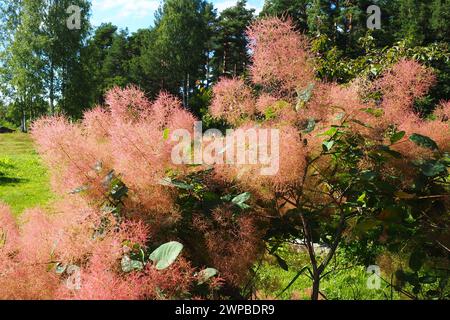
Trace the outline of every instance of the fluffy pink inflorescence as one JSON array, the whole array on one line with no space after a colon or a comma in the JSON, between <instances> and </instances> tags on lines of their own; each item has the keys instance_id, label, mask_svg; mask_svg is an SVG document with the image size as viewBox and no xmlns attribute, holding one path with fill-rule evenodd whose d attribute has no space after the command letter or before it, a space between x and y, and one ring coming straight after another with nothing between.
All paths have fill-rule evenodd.
<instances>
[{"instance_id":1,"label":"fluffy pink inflorescence","mask_svg":"<svg viewBox=\"0 0 450 320\"><path fill-rule=\"evenodd\" d=\"M286 126L267 128L262 128L248 124L234 131L230 138L234 141L242 141L231 146L235 149L234 159L233 157L230 162L228 158L225 164L217 164L215 167L215 173L217 178L230 182L234 181L241 185L243 189L250 190L254 193L264 198L270 198L274 192L280 192L290 187L297 185L301 181L306 163L306 150L297 129L293 127ZM259 155L252 164L249 160L252 152ZM239 161L239 154L246 154L246 161ZM272 139L272 130L277 133L278 139ZM264 168L270 168L275 169L262 173ZM256 141L249 140L251 136L256 137ZM242 140L243 134L246 138L245 142Z\"/></svg>"},{"instance_id":2,"label":"fluffy pink inflorescence","mask_svg":"<svg viewBox=\"0 0 450 320\"><path fill-rule=\"evenodd\" d=\"M45 211L38 209L26 210L22 215L22 226L19 249L20 249L20 259L25 262L30 264L35 263L45 264L52 260L52 252L57 244L54 242L56 234L60 229L58 225L52 223L50 216Z\"/></svg>"},{"instance_id":3,"label":"fluffy pink inflorescence","mask_svg":"<svg viewBox=\"0 0 450 320\"><path fill-rule=\"evenodd\" d=\"M220 118L225 120L231 124L236 124L244 117L254 115L256 111L256 104L253 97L251 89L245 84L243 80L234 78L234 79L223 78L213 87L213 95L214 95L210 110L211 115L216 118Z\"/></svg>"},{"instance_id":4,"label":"fluffy pink inflorescence","mask_svg":"<svg viewBox=\"0 0 450 320\"><path fill-rule=\"evenodd\" d=\"M150 103L143 92L134 86L130 86L125 89L122 89L118 87L115 87L109 91L106 95L105 101L111 112L112 117L115 119L119 119L122 121L133 121L138 120L142 114L150 109Z\"/></svg>"},{"instance_id":5,"label":"fluffy pink inflorescence","mask_svg":"<svg viewBox=\"0 0 450 320\"><path fill-rule=\"evenodd\" d=\"M148 226L141 220L125 220L118 224L111 219L112 226L100 228L107 217L100 212L96 212L82 199L76 198L68 206L64 200L57 208L58 213L51 215L39 209L30 210L24 213L21 231L19 230L7 206L0 205L1 238L0 247L0 299L25 299L29 300L44 299L108 300L159 299L179 297L189 291L195 278L195 272L188 262L181 258L169 268L163 271L156 270L150 262L144 270L128 273L122 272L120 264L123 256L138 246L145 248L150 238ZM71 266L77 269L59 274L55 270L56 263L70 270ZM74 283L70 277L77 277Z\"/></svg>"},{"instance_id":6,"label":"fluffy pink inflorescence","mask_svg":"<svg viewBox=\"0 0 450 320\"><path fill-rule=\"evenodd\" d=\"M413 60L402 59L387 72L383 76L379 83L383 97L382 107L385 113L384 117L387 122L391 123L400 124L408 114L414 113L412 107L415 100L424 96L435 82L435 76L430 69L428 69L417 62Z\"/></svg>"},{"instance_id":7,"label":"fluffy pink inflorescence","mask_svg":"<svg viewBox=\"0 0 450 320\"><path fill-rule=\"evenodd\" d=\"M160 181L166 176L166 171L170 169L176 169L171 160L171 152L174 144L164 135L170 136L175 130L182 129L192 132L195 120L194 116L182 108L181 103L177 98L166 93L162 93L155 102L151 104L132 122L126 120L119 117L115 119L111 128L110 141L111 152L114 156L112 167L121 177L123 181L133 192L130 198L134 203L153 212L170 213L175 211L173 204L173 195L164 187L160 185ZM125 100L119 103L127 104ZM158 197L158 201L153 200Z\"/></svg>"},{"instance_id":8,"label":"fluffy pink inflorescence","mask_svg":"<svg viewBox=\"0 0 450 320\"><path fill-rule=\"evenodd\" d=\"M80 186L87 184L91 179L92 168L97 161L101 160L96 153L97 146L93 144L89 144L80 127L72 124L62 117L57 116L55 117L41 118L33 123L32 129L33 137L37 144L38 150L42 155L44 159L53 172L52 181L54 189L62 193L68 192Z\"/></svg>"},{"instance_id":9,"label":"fluffy pink inflorescence","mask_svg":"<svg viewBox=\"0 0 450 320\"><path fill-rule=\"evenodd\" d=\"M253 64L250 68L252 79L256 84L260 84L270 88L279 88L286 92L291 92L296 90L305 88L308 84L314 80L314 71L310 63L310 55L307 49L309 45L306 37L295 32L291 21L283 21L277 18L270 18L257 21L248 29L247 34L250 40L250 49L252 52L252 58Z\"/></svg>"},{"instance_id":10,"label":"fluffy pink inflorescence","mask_svg":"<svg viewBox=\"0 0 450 320\"><path fill-rule=\"evenodd\" d=\"M9 208L0 202L0 289L0 299L6 298L12 293L7 291L11 290L12 283L8 281L10 274L14 273L17 264L15 259L13 257L19 246L19 231L15 220Z\"/></svg>"},{"instance_id":11,"label":"fluffy pink inflorescence","mask_svg":"<svg viewBox=\"0 0 450 320\"><path fill-rule=\"evenodd\" d=\"M6 258L7 254L15 250L18 246L19 234L18 228L15 220L9 208L5 204L0 203L0 255L1 253L0 259Z\"/></svg>"},{"instance_id":12,"label":"fluffy pink inflorescence","mask_svg":"<svg viewBox=\"0 0 450 320\"><path fill-rule=\"evenodd\" d=\"M263 93L262 95L258 97L256 104L257 110L259 113L264 115L277 101L278 103L279 98L278 98L266 93Z\"/></svg>"},{"instance_id":13,"label":"fluffy pink inflorescence","mask_svg":"<svg viewBox=\"0 0 450 320\"><path fill-rule=\"evenodd\" d=\"M398 126L399 130L405 131L407 136L416 133L428 137L435 141L441 151L450 151L450 124L447 122L425 120L412 116L404 119L404 122ZM427 148L421 147L405 138L404 141L400 144L393 146L393 149L399 151L411 159L418 158L426 158L432 155L432 151Z\"/></svg>"},{"instance_id":14,"label":"fluffy pink inflorescence","mask_svg":"<svg viewBox=\"0 0 450 320\"><path fill-rule=\"evenodd\" d=\"M212 221L205 221L198 217L194 217L195 221L194 225L198 226L198 228L205 236L207 251L214 265L220 266L221 276L225 279L227 283L238 285L247 280L249 275L248 271L251 267L256 259L262 252L263 245L261 241L259 232L255 225L255 219L250 216L243 216L235 219L231 208L226 206L215 209L212 215ZM222 250L216 250L219 246Z\"/></svg>"},{"instance_id":15,"label":"fluffy pink inflorescence","mask_svg":"<svg viewBox=\"0 0 450 320\"><path fill-rule=\"evenodd\" d=\"M435 115L437 120L440 121L445 122L449 122L450 120L450 101L443 101L438 107L435 111L434 114Z\"/></svg>"},{"instance_id":16,"label":"fluffy pink inflorescence","mask_svg":"<svg viewBox=\"0 0 450 320\"><path fill-rule=\"evenodd\" d=\"M58 286L56 277L47 273L47 264L48 260L40 260L50 257L50 252L47 245L48 236L50 231L47 224L38 218L40 212L36 210L29 211L25 214L29 219L34 220L29 227L25 227L19 230L8 208L4 205L0 204L0 299L51 299L53 290Z\"/></svg>"},{"instance_id":17,"label":"fluffy pink inflorescence","mask_svg":"<svg viewBox=\"0 0 450 320\"><path fill-rule=\"evenodd\" d=\"M154 103L147 100L142 92L135 87L131 87L123 89L114 88L106 95L107 108L98 107L85 113L82 125L69 123L64 117L43 118L33 124L32 133L40 152L53 171L52 179L55 191L64 194L83 186L88 186L86 193L92 199L103 198L106 191L104 184L105 176L112 171L131 189L128 205L138 207L142 211L154 214L159 212L165 214L171 214L176 212L173 202L173 194L159 184L169 169L180 169L171 162L171 153L174 143L167 137L178 128L193 132L195 117L183 108L178 98L162 92ZM160 201L154 201L155 196Z\"/></svg>"}]
</instances>

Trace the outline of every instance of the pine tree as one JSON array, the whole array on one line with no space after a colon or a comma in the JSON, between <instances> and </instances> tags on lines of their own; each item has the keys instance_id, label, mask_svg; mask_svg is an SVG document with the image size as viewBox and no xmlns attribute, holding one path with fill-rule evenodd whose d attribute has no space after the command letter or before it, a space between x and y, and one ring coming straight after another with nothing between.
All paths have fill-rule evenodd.
<instances>
[{"instance_id":1,"label":"pine tree","mask_svg":"<svg viewBox=\"0 0 450 320\"><path fill-rule=\"evenodd\" d=\"M247 0L239 0L235 6L225 9L221 14L217 23L217 29L215 39L214 66L216 79L221 76L238 76L244 73L249 63L249 55L247 49L248 42L245 33L247 28L254 18L254 10L246 8Z\"/></svg>"},{"instance_id":2,"label":"pine tree","mask_svg":"<svg viewBox=\"0 0 450 320\"><path fill-rule=\"evenodd\" d=\"M156 17L155 27L156 37L154 43L147 49L155 48L155 51L143 53L149 56L152 65L160 72L161 88L173 93L181 93L184 106L188 105L189 96L195 82L201 79L204 74L204 62L205 46L208 42L209 32L209 22L205 18L209 16L204 13L211 9L205 0L166 0L161 7Z\"/></svg>"},{"instance_id":3,"label":"pine tree","mask_svg":"<svg viewBox=\"0 0 450 320\"><path fill-rule=\"evenodd\" d=\"M263 9L260 14L261 17L268 16L276 16L281 18L288 17L292 18L297 27L300 31L305 32L308 30L308 19L307 10L310 0L267 0L264 5Z\"/></svg>"},{"instance_id":4,"label":"pine tree","mask_svg":"<svg viewBox=\"0 0 450 320\"><path fill-rule=\"evenodd\" d=\"M432 13L430 17L431 22L430 22L432 30L433 30L432 35L434 36L434 40L441 41L450 42L450 0L433 0L431 5L431 9Z\"/></svg>"}]
</instances>

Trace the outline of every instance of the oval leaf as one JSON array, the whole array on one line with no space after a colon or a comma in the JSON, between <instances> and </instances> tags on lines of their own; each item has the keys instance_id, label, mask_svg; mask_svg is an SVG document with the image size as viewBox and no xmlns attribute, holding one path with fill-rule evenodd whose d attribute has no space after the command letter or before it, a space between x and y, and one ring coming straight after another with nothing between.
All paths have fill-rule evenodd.
<instances>
[{"instance_id":1,"label":"oval leaf","mask_svg":"<svg viewBox=\"0 0 450 320\"><path fill-rule=\"evenodd\" d=\"M121 264L122 271L126 273L131 272L137 270L141 270L144 268L144 264L140 261L135 260L131 260L129 256L126 255L122 257Z\"/></svg>"},{"instance_id":2,"label":"oval leaf","mask_svg":"<svg viewBox=\"0 0 450 320\"><path fill-rule=\"evenodd\" d=\"M390 138L391 144L393 144L401 140L405 136L406 132L404 131L399 131L401 132L397 132L393 134Z\"/></svg>"},{"instance_id":3,"label":"oval leaf","mask_svg":"<svg viewBox=\"0 0 450 320\"><path fill-rule=\"evenodd\" d=\"M242 209L246 209L250 208L250 206L244 203L250 199L251 195L249 192L245 192L245 193L239 195L234 198L233 198L231 202L235 204L241 208Z\"/></svg>"},{"instance_id":4,"label":"oval leaf","mask_svg":"<svg viewBox=\"0 0 450 320\"><path fill-rule=\"evenodd\" d=\"M211 278L218 274L218 270L213 268L208 268L199 272L199 279L198 284L200 285L205 283L206 282Z\"/></svg>"},{"instance_id":5,"label":"oval leaf","mask_svg":"<svg viewBox=\"0 0 450 320\"><path fill-rule=\"evenodd\" d=\"M425 163L421 166L421 170L425 176L430 177L434 177L447 172L447 170L446 166L442 163L433 161L430 161Z\"/></svg>"},{"instance_id":6,"label":"oval leaf","mask_svg":"<svg viewBox=\"0 0 450 320\"><path fill-rule=\"evenodd\" d=\"M420 270L422 266L425 261L426 257L423 251L418 250L416 251L415 251L411 254L409 262L409 266L412 270L417 272L418 271Z\"/></svg>"},{"instance_id":7,"label":"oval leaf","mask_svg":"<svg viewBox=\"0 0 450 320\"><path fill-rule=\"evenodd\" d=\"M282 269L286 271L289 271L289 268L287 262L279 256L275 254L274 256L276 257L277 261L277 262Z\"/></svg>"},{"instance_id":8,"label":"oval leaf","mask_svg":"<svg viewBox=\"0 0 450 320\"><path fill-rule=\"evenodd\" d=\"M179 255L183 248L183 246L181 243L173 241L162 245L150 254L150 259L154 262L156 269L161 270L168 268L172 264L173 264Z\"/></svg>"},{"instance_id":9,"label":"oval leaf","mask_svg":"<svg viewBox=\"0 0 450 320\"><path fill-rule=\"evenodd\" d=\"M418 134L412 134L409 139L416 144L422 147L427 148L433 150L437 150L438 148L438 146L435 141L428 137Z\"/></svg>"}]
</instances>

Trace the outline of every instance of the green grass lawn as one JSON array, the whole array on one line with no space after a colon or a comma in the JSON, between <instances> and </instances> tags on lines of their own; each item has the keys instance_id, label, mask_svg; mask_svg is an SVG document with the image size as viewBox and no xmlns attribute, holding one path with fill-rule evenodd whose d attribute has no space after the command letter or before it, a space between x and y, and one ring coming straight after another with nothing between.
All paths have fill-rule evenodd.
<instances>
[{"instance_id":1,"label":"green grass lawn","mask_svg":"<svg viewBox=\"0 0 450 320\"><path fill-rule=\"evenodd\" d=\"M53 197L49 184L49 177L47 172L34 148L32 141L29 135L21 133L15 133L11 134L0 134L0 202L4 202L10 206L14 214L18 215L28 208L39 206L45 207Z\"/></svg>"}]
</instances>

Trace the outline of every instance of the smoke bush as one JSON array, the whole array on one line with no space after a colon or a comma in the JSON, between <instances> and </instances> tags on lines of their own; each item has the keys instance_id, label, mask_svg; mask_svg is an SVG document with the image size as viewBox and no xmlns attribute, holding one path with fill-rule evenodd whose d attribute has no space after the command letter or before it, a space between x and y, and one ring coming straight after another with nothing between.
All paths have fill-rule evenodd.
<instances>
[{"instance_id":1,"label":"smoke bush","mask_svg":"<svg viewBox=\"0 0 450 320\"><path fill-rule=\"evenodd\" d=\"M434 115L435 120L423 120L413 110L414 100L424 96L435 81L432 71L411 60L401 60L371 86L381 96L378 100L363 98L358 82L345 86L316 80L307 38L295 32L292 23L272 18L258 21L248 30L253 58L249 81L222 78L215 87L210 112L213 117L225 120L233 129L278 129L280 133L279 153L274 154L280 168L272 175L260 175L261 164L218 163L212 166L175 165L170 158L174 143L169 137L177 128L193 132L195 117L183 108L178 98L163 92L155 101L149 101L137 87L113 88L106 96L106 104L86 112L81 123L73 123L61 116L41 118L32 125L32 135L41 154L51 171L53 188L61 197L52 215L37 209L26 212L19 227L5 206L0 205L0 298L27 299L142 299L205 298L223 284L241 289L249 281L253 264L264 254L264 240L303 237L314 267L313 278L317 283L347 230L347 212L364 219L361 212L367 212L364 183L374 188L388 184L393 177L402 176L405 182L383 202L401 198L412 187L407 184L421 174L443 174L442 166L418 168L418 161L435 160L449 149L449 102L443 102ZM158 270L149 260L149 249L173 239L186 245L188 253L164 270ZM220 276L210 281L205 291L198 289L199 275L195 271L208 265L217 269ZM313 242L322 241L331 245L331 254L319 267L315 258ZM75 289L66 284L75 276L67 270L78 267L81 286ZM380 206L367 213L374 217L385 209ZM269 140L257 146L271 148L275 141ZM314 285L313 298L318 297L318 285Z\"/></svg>"}]
</instances>

